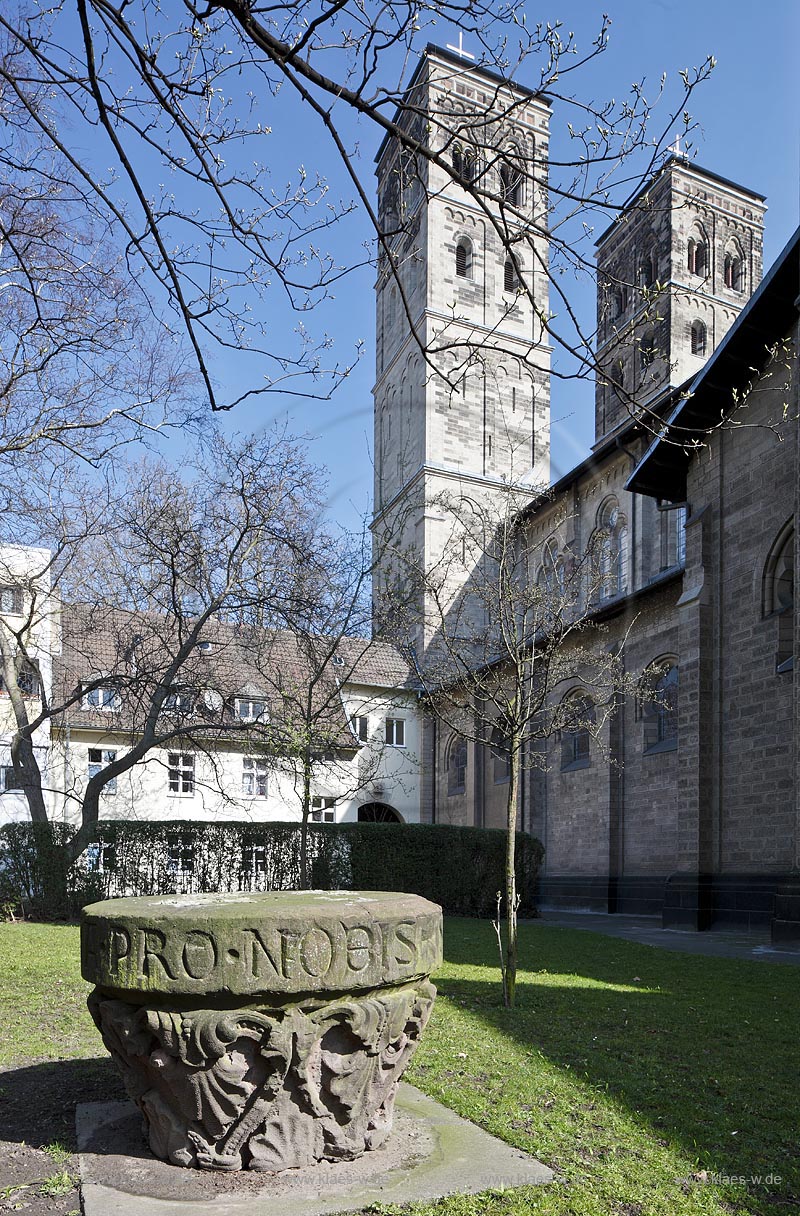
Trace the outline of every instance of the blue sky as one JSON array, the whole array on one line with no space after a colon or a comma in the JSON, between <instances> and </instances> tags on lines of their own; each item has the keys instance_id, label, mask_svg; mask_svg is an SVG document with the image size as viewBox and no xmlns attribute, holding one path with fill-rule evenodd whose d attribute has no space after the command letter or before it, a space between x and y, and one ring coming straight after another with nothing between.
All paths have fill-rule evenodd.
<instances>
[{"instance_id":1,"label":"blue sky","mask_svg":"<svg viewBox=\"0 0 800 1216\"><path fill-rule=\"evenodd\" d=\"M766 195L765 269L771 264L800 220L800 91L796 52L800 42L800 4L795 0L772 0L760 7L738 0L609 0L604 7L573 0L549 11L531 10L531 21L562 21L586 47L597 31L604 10L611 18L610 43L604 54L570 79L571 91L595 98L624 95L632 81L644 78L653 94L664 71L671 83L680 69L698 65L710 53L718 62L709 80L695 93L690 111L701 127L696 136L698 164ZM312 460L330 470L330 512L349 527L369 512L371 492L372 385L374 366L373 273L365 268L342 280L335 299L315 321L324 324L344 362L350 358L357 342L364 342L364 357L330 402L317 403L284 397L237 408L227 424L238 430L255 430L276 417L287 417L292 430L309 436ZM561 476L587 453L593 437L593 401L591 384L554 380L552 400L552 477ZM289 169L300 161L328 175L333 196L348 197L347 184L320 128L287 102L277 110L271 150ZM334 253L343 263L361 260L369 233L365 219L356 213L334 235ZM369 179L379 135L364 123L348 120L346 130L356 149L361 175ZM590 328L595 307L593 286L586 281L574 285L574 303ZM442 45L457 41L457 29L446 25L422 32L420 47L429 39ZM234 387L241 373L218 366L219 381ZM553 112L553 149L559 146L559 106ZM387 64L387 84L395 85L391 64Z\"/></svg>"}]
</instances>

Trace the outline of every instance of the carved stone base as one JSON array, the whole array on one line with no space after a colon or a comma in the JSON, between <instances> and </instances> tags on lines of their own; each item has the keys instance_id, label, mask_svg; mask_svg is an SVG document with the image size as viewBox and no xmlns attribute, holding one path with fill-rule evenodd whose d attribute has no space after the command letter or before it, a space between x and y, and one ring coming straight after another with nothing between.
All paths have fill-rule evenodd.
<instances>
[{"instance_id":1,"label":"carved stone base","mask_svg":"<svg viewBox=\"0 0 800 1216\"><path fill-rule=\"evenodd\" d=\"M308 998L296 1003L228 1009L179 1010L162 996L157 1004L134 1004L108 997L96 988L88 1003L105 1044L120 1067L128 1093L144 1114L146 1135L154 1155L178 1165L227 1170L247 1169L274 1171L309 1165L322 1159L352 1159L380 1145L391 1130L394 1098L400 1078L415 1049L434 1003L435 987L427 980L338 998Z\"/></svg>"}]
</instances>

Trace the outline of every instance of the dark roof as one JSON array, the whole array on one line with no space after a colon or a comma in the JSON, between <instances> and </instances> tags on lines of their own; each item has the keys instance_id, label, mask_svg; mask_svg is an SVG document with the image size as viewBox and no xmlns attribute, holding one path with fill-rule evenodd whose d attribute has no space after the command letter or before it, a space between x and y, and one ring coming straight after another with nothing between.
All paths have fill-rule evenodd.
<instances>
[{"instance_id":1,"label":"dark roof","mask_svg":"<svg viewBox=\"0 0 800 1216\"><path fill-rule=\"evenodd\" d=\"M674 502L685 501L688 462L697 447L733 408L734 390L748 383L754 371L764 367L770 346L786 335L798 315L800 288L800 232L798 228L717 349L678 400L660 436L650 446L625 485L628 490Z\"/></svg>"},{"instance_id":2,"label":"dark roof","mask_svg":"<svg viewBox=\"0 0 800 1216\"><path fill-rule=\"evenodd\" d=\"M635 205L637 201L652 188L673 164L690 171L696 172L730 189L734 189L763 203L766 196L703 167L696 162L687 160L684 156L671 154L662 166L653 173L644 184L637 188L622 206L620 213L604 231L595 243L595 248L603 244L616 226L624 217L624 213Z\"/></svg>"},{"instance_id":3,"label":"dark roof","mask_svg":"<svg viewBox=\"0 0 800 1216\"><path fill-rule=\"evenodd\" d=\"M448 50L433 43L428 43L420 56L419 61L405 92L409 93L418 82L429 56L433 54L463 71L467 70L479 74L494 84L507 87L525 96L534 98L549 108L552 104L545 94L507 78L498 72L467 60ZM379 161L392 134L386 133L375 156L375 162ZM402 106L398 106L392 120L396 125L404 113Z\"/></svg>"}]
</instances>

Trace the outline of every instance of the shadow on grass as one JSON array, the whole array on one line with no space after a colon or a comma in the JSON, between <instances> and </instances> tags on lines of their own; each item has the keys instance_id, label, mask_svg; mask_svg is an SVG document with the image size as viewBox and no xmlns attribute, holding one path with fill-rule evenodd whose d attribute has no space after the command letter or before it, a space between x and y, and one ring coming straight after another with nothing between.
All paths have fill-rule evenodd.
<instances>
[{"instance_id":1,"label":"shadow on grass","mask_svg":"<svg viewBox=\"0 0 800 1216\"><path fill-rule=\"evenodd\" d=\"M110 1058L106 1057L34 1063L0 1072L0 1140L22 1142L34 1148L44 1148L57 1141L72 1152L75 1148L75 1105L84 1102L124 1100L125 1095L119 1075Z\"/></svg>"},{"instance_id":2,"label":"shadow on grass","mask_svg":"<svg viewBox=\"0 0 800 1216\"><path fill-rule=\"evenodd\" d=\"M465 1046L466 1064L453 1052L444 1072L437 1054L427 1066L424 1052L419 1075L438 1076L446 1100L471 1102L473 1115L482 1103L481 1120L493 1131L505 1120L504 1137L529 1150L542 1120L542 1094L548 1071L540 1066L542 1056L582 1090L581 1101L607 1095L658 1145L674 1148L710 1172L731 1175L781 1175L784 1202L800 1199L800 1154L798 1150L800 1047L796 1030L800 977L794 970L750 962L687 956L585 932L529 924L520 929L520 979L514 1011L502 1007L499 978L470 968L496 968L496 945L490 925L454 920L448 923L445 944L446 966L435 981L444 1000L437 1014L441 1041ZM575 1115L563 1111L564 1133ZM507 1051L494 1032L510 1040Z\"/></svg>"}]
</instances>

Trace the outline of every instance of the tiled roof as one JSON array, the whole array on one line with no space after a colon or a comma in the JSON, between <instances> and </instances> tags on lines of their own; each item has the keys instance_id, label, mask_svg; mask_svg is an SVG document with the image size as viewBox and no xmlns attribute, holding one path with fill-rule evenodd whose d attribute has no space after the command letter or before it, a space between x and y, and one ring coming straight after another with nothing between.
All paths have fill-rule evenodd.
<instances>
[{"instance_id":1,"label":"tiled roof","mask_svg":"<svg viewBox=\"0 0 800 1216\"><path fill-rule=\"evenodd\" d=\"M340 686L350 683L386 688L405 685L409 678L409 668L396 648L386 643L359 638L330 639L299 636L285 630L272 630L213 621L203 626L199 642L170 680L170 666L193 622L176 618L97 605L65 605L62 618L62 653L54 658L53 706L73 700L59 719L75 728L100 729L107 733L142 733L156 688L166 681L176 694L185 693L185 704L168 714L163 710L158 729L181 730L210 739L220 735L251 734L276 741L299 737L300 726L313 720L316 734L330 747L353 747L355 742L342 704ZM117 709L84 708L80 690L92 681L115 688ZM268 722L245 727L235 715L236 697L266 701Z\"/></svg>"}]
</instances>

